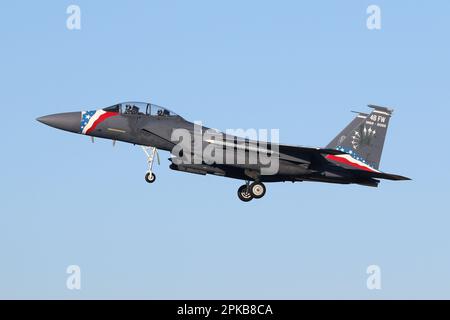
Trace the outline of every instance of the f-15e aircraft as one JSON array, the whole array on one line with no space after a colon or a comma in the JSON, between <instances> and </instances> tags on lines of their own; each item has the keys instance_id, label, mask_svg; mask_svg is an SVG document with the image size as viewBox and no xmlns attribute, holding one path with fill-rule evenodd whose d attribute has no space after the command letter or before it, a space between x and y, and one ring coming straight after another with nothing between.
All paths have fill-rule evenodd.
<instances>
[{"instance_id":1,"label":"f-15e aircraft","mask_svg":"<svg viewBox=\"0 0 450 320\"><path fill-rule=\"evenodd\" d=\"M153 171L153 164L155 157L159 160L157 149L169 151L172 155L170 169L203 175L210 174L243 180L246 183L238 188L238 198L245 202L263 197L266 192L265 182L290 182L311 181L344 184L357 184L366 186L377 187L381 179L396 180L410 180L409 178L398 175L381 172L379 166L389 122L393 110L385 107L369 105L373 110L370 114L357 112L356 117L324 148L315 148L282 144L245 138L213 131L221 135L221 139L210 139L200 135L200 147L192 147L196 136L196 124L188 121L168 109L150 103L134 102L124 102L103 109L53 114L41 117L36 120L53 127L75 133L96 137L126 142L142 146L148 160L148 170L145 175L145 180L151 184L157 179ZM268 173L267 162L249 160L260 159L261 154L270 155L270 160L276 160L276 171ZM192 134L192 140L181 143L182 138L174 139L174 134L178 129ZM215 151L205 158L205 149L212 147ZM216 155L222 152L221 156L211 159L212 155ZM234 159L234 161L218 161L218 160ZM240 157L241 161L235 161Z\"/></svg>"}]
</instances>

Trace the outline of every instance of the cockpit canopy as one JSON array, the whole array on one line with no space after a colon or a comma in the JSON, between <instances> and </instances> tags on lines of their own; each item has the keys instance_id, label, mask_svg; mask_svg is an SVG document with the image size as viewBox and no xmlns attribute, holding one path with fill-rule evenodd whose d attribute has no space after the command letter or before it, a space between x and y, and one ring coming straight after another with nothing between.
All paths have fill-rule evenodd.
<instances>
[{"instance_id":1,"label":"cockpit canopy","mask_svg":"<svg viewBox=\"0 0 450 320\"><path fill-rule=\"evenodd\" d=\"M126 102L120 103L103 109L104 111L121 113L122 114L139 114L143 115L154 116L169 117L178 116L177 114L163 107L154 104L142 102Z\"/></svg>"}]
</instances>

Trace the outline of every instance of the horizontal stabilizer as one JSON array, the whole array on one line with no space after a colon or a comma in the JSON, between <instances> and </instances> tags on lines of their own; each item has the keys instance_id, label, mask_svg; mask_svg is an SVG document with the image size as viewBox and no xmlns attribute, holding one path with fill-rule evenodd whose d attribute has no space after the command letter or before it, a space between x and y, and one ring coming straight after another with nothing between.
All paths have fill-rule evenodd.
<instances>
[{"instance_id":1,"label":"horizontal stabilizer","mask_svg":"<svg viewBox=\"0 0 450 320\"><path fill-rule=\"evenodd\" d=\"M399 175L394 174L384 173L381 172L380 174L379 172L377 176L374 177L385 179L392 180L411 180L410 178Z\"/></svg>"},{"instance_id":2,"label":"horizontal stabilizer","mask_svg":"<svg viewBox=\"0 0 450 320\"><path fill-rule=\"evenodd\" d=\"M395 181L404 180L411 180L410 178L399 175L381 172L358 171L357 171L354 171L355 174L356 172L358 176L368 178L375 178L391 180L397 180Z\"/></svg>"}]
</instances>

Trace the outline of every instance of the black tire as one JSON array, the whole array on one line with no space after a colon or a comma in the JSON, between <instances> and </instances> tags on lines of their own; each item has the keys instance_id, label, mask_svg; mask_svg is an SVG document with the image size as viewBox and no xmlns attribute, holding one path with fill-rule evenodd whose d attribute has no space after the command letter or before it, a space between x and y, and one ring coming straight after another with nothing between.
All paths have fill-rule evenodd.
<instances>
[{"instance_id":1,"label":"black tire","mask_svg":"<svg viewBox=\"0 0 450 320\"><path fill-rule=\"evenodd\" d=\"M258 199L262 198L265 194L266 192L266 188L264 184L259 182L255 182L251 184L249 188L250 188L250 192L253 198Z\"/></svg>"},{"instance_id":2,"label":"black tire","mask_svg":"<svg viewBox=\"0 0 450 320\"><path fill-rule=\"evenodd\" d=\"M250 192L247 191L247 186L245 185L241 185L243 186L239 187L238 192L237 191L238 196L241 201L248 202L252 200L253 198Z\"/></svg>"},{"instance_id":3,"label":"black tire","mask_svg":"<svg viewBox=\"0 0 450 320\"><path fill-rule=\"evenodd\" d=\"M156 175L152 173L151 172L151 177L149 172L147 172L145 176L145 178L146 182L151 183L155 182L156 178Z\"/></svg>"}]
</instances>

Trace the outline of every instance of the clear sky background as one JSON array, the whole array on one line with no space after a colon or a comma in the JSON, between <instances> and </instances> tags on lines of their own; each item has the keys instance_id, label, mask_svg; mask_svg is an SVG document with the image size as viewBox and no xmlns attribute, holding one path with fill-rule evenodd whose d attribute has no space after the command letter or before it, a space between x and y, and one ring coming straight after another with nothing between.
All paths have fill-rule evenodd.
<instances>
[{"instance_id":1,"label":"clear sky background","mask_svg":"<svg viewBox=\"0 0 450 320\"><path fill-rule=\"evenodd\" d=\"M0 298L205 298L286 299L309 298L450 298L450 273L449 150L450 82L449 1L412 2L408 1L94 1L9 1L0 3L0 95L2 106L0 209ZM167 152L162 152L161 166L156 166L157 182L152 185L145 183L146 159L139 147L103 140L92 144L88 137L62 132L38 123L35 118L46 114L100 108L126 100L149 101L170 108L187 119L203 121L206 126L221 128L279 128L281 142L324 147L353 117L349 110L367 111L369 102L394 108L380 169L411 177L414 181L400 182L383 181L379 188L308 183L269 184L265 198L243 204L235 193L242 182L213 176L199 176L170 171ZM69 31L66 27L66 7L72 3L81 7L81 31ZM81 291L66 289L66 267L73 264L81 266ZM382 30L368 30L366 9L371 3L381 7ZM367 266L380 265L382 290L367 290Z\"/></svg>"}]
</instances>

